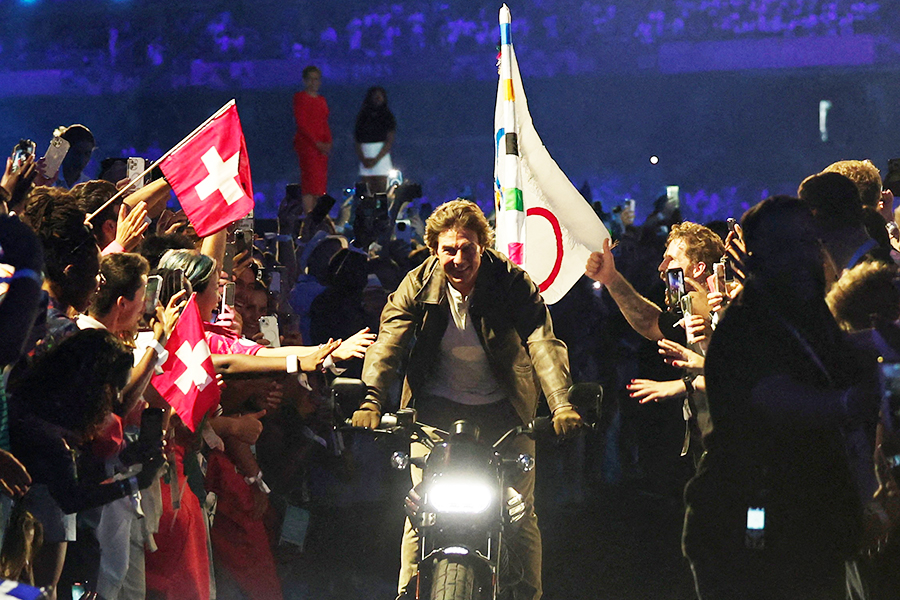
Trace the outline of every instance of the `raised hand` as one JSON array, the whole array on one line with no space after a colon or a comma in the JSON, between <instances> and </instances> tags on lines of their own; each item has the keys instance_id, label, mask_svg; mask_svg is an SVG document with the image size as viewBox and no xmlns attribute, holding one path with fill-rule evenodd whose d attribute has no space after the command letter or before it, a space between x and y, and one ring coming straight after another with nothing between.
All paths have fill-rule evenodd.
<instances>
[{"instance_id":1,"label":"raised hand","mask_svg":"<svg viewBox=\"0 0 900 600\"><path fill-rule=\"evenodd\" d=\"M313 353L299 358L300 370L304 372L312 372L320 370L326 358L336 350L341 344L343 340L329 340L329 342L321 346Z\"/></svg>"},{"instance_id":2,"label":"raised hand","mask_svg":"<svg viewBox=\"0 0 900 600\"><path fill-rule=\"evenodd\" d=\"M344 361L353 358L364 358L366 350L375 340L377 336L367 327L342 342L339 346L333 353L333 359L336 361Z\"/></svg>"},{"instance_id":3,"label":"raised hand","mask_svg":"<svg viewBox=\"0 0 900 600\"><path fill-rule=\"evenodd\" d=\"M611 242L609 238L603 240L603 250L600 252L593 252L588 259L585 269L585 274L592 279L606 285L612 280L616 273L615 261L611 251Z\"/></svg>"},{"instance_id":4,"label":"raised hand","mask_svg":"<svg viewBox=\"0 0 900 600\"><path fill-rule=\"evenodd\" d=\"M748 257L742 235L742 230L740 226L736 225L734 231L729 233L726 238L725 247L728 258L737 279L742 283L746 276L746 261Z\"/></svg>"},{"instance_id":5,"label":"raised hand","mask_svg":"<svg viewBox=\"0 0 900 600\"><path fill-rule=\"evenodd\" d=\"M685 388L684 384L681 380L663 381L656 381L644 379L635 379L625 388L630 392L630 396L639 400L640 403L656 402L682 396L685 392Z\"/></svg>"},{"instance_id":6,"label":"raised hand","mask_svg":"<svg viewBox=\"0 0 900 600\"><path fill-rule=\"evenodd\" d=\"M659 353L663 356L666 363L673 367L686 369L699 372L704 368L705 358L699 354L673 341L663 338L657 342L659 347Z\"/></svg>"},{"instance_id":7,"label":"raised hand","mask_svg":"<svg viewBox=\"0 0 900 600\"><path fill-rule=\"evenodd\" d=\"M27 158L22 166L14 173L12 171L13 162L11 157L7 159L6 168L0 180L0 185L7 193L9 197L9 209L16 209L25 199L38 173L34 160L33 154Z\"/></svg>"},{"instance_id":8,"label":"raised hand","mask_svg":"<svg viewBox=\"0 0 900 600\"><path fill-rule=\"evenodd\" d=\"M120 208L117 221L116 240L127 252L132 251L141 241L149 225L146 219L147 215L147 206L145 202L140 202L130 209L127 205L123 204Z\"/></svg>"},{"instance_id":9,"label":"raised hand","mask_svg":"<svg viewBox=\"0 0 900 600\"><path fill-rule=\"evenodd\" d=\"M0 492L12 498L19 498L23 496L31 485L32 479L23 465L10 453L4 450L0 449Z\"/></svg>"},{"instance_id":10,"label":"raised hand","mask_svg":"<svg viewBox=\"0 0 900 600\"><path fill-rule=\"evenodd\" d=\"M263 429L263 425L260 420L267 412L265 409L258 412L245 414L234 418L234 426L232 432L237 439L251 445L256 443Z\"/></svg>"},{"instance_id":11,"label":"raised hand","mask_svg":"<svg viewBox=\"0 0 900 600\"><path fill-rule=\"evenodd\" d=\"M156 308L156 321L163 330L164 338L159 340L162 345L170 338L180 316L181 312L188 300L188 295L186 290L182 290L171 297L166 307L159 305Z\"/></svg>"}]
</instances>

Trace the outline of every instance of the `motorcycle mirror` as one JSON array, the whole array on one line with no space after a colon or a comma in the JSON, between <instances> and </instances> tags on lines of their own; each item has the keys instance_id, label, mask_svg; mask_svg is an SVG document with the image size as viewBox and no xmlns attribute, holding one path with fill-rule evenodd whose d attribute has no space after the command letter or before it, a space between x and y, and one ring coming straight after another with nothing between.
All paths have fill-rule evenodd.
<instances>
[{"instance_id":1,"label":"motorcycle mirror","mask_svg":"<svg viewBox=\"0 0 900 600\"><path fill-rule=\"evenodd\" d=\"M331 388L336 400L341 403L345 402L354 407L358 407L365 399L368 390L366 384L360 379L337 377L331 385Z\"/></svg>"}]
</instances>

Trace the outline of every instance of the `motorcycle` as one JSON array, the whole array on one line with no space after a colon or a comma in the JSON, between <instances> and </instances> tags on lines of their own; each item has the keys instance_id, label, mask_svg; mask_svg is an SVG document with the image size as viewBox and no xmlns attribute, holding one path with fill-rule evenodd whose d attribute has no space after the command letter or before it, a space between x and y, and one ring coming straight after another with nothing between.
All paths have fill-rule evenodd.
<instances>
[{"instance_id":1,"label":"motorcycle","mask_svg":"<svg viewBox=\"0 0 900 600\"><path fill-rule=\"evenodd\" d=\"M404 436L411 443L421 443L426 449L425 456L411 456L406 452L394 452L390 458L393 469L404 470L412 465L423 470L422 482L406 495L405 508L411 524L419 533L418 568L413 597L409 587L406 593L418 600L515 600L525 570L508 549L504 539L513 534L530 512L525 499L509 482L535 468L535 458L528 454L510 455L509 449L515 439L523 435L533 439L554 434L550 417L538 417L531 423L512 428L495 441L481 440L478 427L464 420L456 421L449 432L437 430L417 422L415 409L408 408L382 415L380 426L370 432L376 435ZM598 413L603 388L595 384L578 384L569 389L569 401L577 408L585 423L593 423ZM335 395L356 407L365 396L366 387L361 381L339 378L331 385Z\"/></svg>"}]
</instances>

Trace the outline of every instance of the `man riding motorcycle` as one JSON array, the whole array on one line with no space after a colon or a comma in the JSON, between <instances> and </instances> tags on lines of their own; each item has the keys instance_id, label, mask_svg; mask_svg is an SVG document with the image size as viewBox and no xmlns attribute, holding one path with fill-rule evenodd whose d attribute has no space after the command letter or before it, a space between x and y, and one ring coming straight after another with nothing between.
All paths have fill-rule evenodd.
<instances>
[{"instance_id":1,"label":"man riding motorcycle","mask_svg":"<svg viewBox=\"0 0 900 600\"><path fill-rule=\"evenodd\" d=\"M566 344L554 337L550 315L536 286L523 270L492 249L493 233L482 211L472 202L456 199L437 208L426 223L426 243L433 254L421 266L408 273L383 310L378 340L367 351L362 378L368 386L368 396L352 417L353 426L377 428L384 404L404 365L406 370L400 407L415 405L419 421L448 432L456 419L466 419L478 425L489 440L514 426L531 422L535 414L542 387L552 413L553 426L558 435L569 435L581 425L581 418L566 398L571 382ZM533 508L534 470L515 481L515 487L525 498L529 513L517 534L509 540L510 549L521 558L525 570L523 581L534 600L541 597L541 540ZM398 588L401 599L416 569L417 534L407 519L401 550L401 569ZM534 442L525 436L516 440L516 450L534 455ZM414 487L421 481L421 471L411 470ZM425 450L414 445L410 453L422 455Z\"/></svg>"}]
</instances>

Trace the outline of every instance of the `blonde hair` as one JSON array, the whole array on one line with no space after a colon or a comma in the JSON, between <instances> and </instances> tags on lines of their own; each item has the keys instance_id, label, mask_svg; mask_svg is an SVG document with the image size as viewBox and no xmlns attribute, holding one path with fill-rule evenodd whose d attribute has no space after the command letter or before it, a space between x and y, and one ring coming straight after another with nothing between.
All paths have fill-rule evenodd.
<instances>
[{"instance_id":1,"label":"blonde hair","mask_svg":"<svg viewBox=\"0 0 900 600\"><path fill-rule=\"evenodd\" d=\"M900 317L900 292L894 283L899 271L894 265L877 261L863 262L844 272L828 293L826 301L838 324L847 331L854 331L873 327L873 318L894 322Z\"/></svg>"},{"instance_id":2,"label":"blonde hair","mask_svg":"<svg viewBox=\"0 0 900 600\"><path fill-rule=\"evenodd\" d=\"M438 244L438 236L445 231L457 229L466 229L476 234L479 244L484 248L493 246L494 240L494 233L481 209L473 202L461 199L456 199L440 205L428 218L426 222L425 242L432 252L436 252Z\"/></svg>"},{"instance_id":3,"label":"blonde hair","mask_svg":"<svg viewBox=\"0 0 900 600\"><path fill-rule=\"evenodd\" d=\"M836 162L828 166L823 172L836 172L850 179L858 188L863 205L876 208L881 198L882 186L882 181L879 170L871 161L867 160L845 160Z\"/></svg>"},{"instance_id":4,"label":"blonde hair","mask_svg":"<svg viewBox=\"0 0 900 600\"><path fill-rule=\"evenodd\" d=\"M705 274L712 274L713 264L721 259L725 252L724 244L720 236L708 227L688 221L673 224L667 239L667 245L674 241L684 240L685 255L692 265L696 265L702 262L706 266Z\"/></svg>"}]
</instances>

